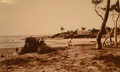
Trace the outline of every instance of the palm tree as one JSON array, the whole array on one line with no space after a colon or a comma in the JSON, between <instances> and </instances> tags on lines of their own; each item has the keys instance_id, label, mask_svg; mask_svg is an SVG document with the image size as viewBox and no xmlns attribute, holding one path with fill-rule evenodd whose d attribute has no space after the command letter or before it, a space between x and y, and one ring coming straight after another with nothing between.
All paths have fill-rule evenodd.
<instances>
[{"instance_id":1,"label":"palm tree","mask_svg":"<svg viewBox=\"0 0 120 72\"><path fill-rule=\"evenodd\" d=\"M64 30L63 25L60 29L62 33Z\"/></svg>"},{"instance_id":2,"label":"palm tree","mask_svg":"<svg viewBox=\"0 0 120 72\"><path fill-rule=\"evenodd\" d=\"M86 34L85 33L85 31L86 27L81 27L82 31L82 35Z\"/></svg>"},{"instance_id":3,"label":"palm tree","mask_svg":"<svg viewBox=\"0 0 120 72\"><path fill-rule=\"evenodd\" d=\"M81 27L82 30L85 30L87 28L85 27Z\"/></svg>"}]
</instances>

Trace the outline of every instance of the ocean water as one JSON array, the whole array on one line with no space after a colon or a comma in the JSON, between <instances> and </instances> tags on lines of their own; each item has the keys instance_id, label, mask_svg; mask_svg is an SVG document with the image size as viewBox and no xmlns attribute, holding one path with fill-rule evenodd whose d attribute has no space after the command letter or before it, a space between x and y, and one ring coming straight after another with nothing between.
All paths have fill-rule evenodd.
<instances>
[{"instance_id":1,"label":"ocean water","mask_svg":"<svg viewBox=\"0 0 120 72\"><path fill-rule=\"evenodd\" d=\"M43 36L48 36L48 35L19 35L19 36L0 36L0 48L17 48L17 47L23 47L25 43L25 39L26 37L43 37ZM49 36L50 36L50 35Z\"/></svg>"},{"instance_id":2,"label":"ocean water","mask_svg":"<svg viewBox=\"0 0 120 72\"><path fill-rule=\"evenodd\" d=\"M25 43L25 38L27 37L31 37L29 36L0 36L0 48L12 48L23 47ZM69 39L62 39L60 38L56 39L52 39L48 38L50 39L45 39L45 43L49 46L54 47L67 46L69 41L71 40ZM93 42L95 42L95 39L73 39L72 42L72 44L87 44ZM33 35L31 36L34 37L40 37L44 35L35 35L37 36Z\"/></svg>"},{"instance_id":3,"label":"ocean water","mask_svg":"<svg viewBox=\"0 0 120 72\"><path fill-rule=\"evenodd\" d=\"M24 44L24 40L23 39L27 37L25 36L0 36L0 48L13 48L22 47Z\"/></svg>"},{"instance_id":4,"label":"ocean water","mask_svg":"<svg viewBox=\"0 0 120 72\"><path fill-rule=\"evenodd\" d=\"M0 36L0 48L12 48L23 47L25 43L25 38L27 37L31 37L28 35L26 36ZM69 43L70 39L65 39L57 38L53 39L48 38L44 40L46 41L45 42L48 46L55 47L68 46L68 41ZM96 42L96 38L89 38L85 39L87 38L83 38L81 39L73 39L72 42L73 45L78 44L95 44ZM45 35L30 35L33 37L42 37ZM120 42L120 37L118 37L118 42ZM102 43L104 40L104 38L102 38ZM114 40L114 39L115 38L111 39Z\"/></svg>"}]
</instances>

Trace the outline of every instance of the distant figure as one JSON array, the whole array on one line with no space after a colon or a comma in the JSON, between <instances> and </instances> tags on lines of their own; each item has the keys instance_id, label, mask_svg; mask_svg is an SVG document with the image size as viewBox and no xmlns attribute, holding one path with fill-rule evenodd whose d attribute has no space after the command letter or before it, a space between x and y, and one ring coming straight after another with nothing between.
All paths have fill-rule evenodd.
<instances>
[{"instance_id":1,"label":"distant figure","mask_svg":"<svg viewBox=\"0 0 120 72\"><path fill-rule=\"evenodd\" d=\"M1 57L2 58L5 56L2 54Z\"/></svg>"},{"instance_id":2,"label":"distant figure","mask_svg":"<svg viewBox=\"0 0 120 72\"><path fill-rule=\"evenodd\" d=\"M68 46L74 45L72 43L72 38L67 42L68 44Z\"/></svg>"},{"instance_id":3,"label":"distant figure","mask_svg":"<svg viewBox=\"0 0 120 72\"><path fill-rule=\"evenodd\" d=\"M13 56L16 56L18 54L15 52L13 52Z\"/></svg>"},{"instance_id":4,"label":"distant figure","mask_svg":"<svg viewBox=\"0 0 120 72\"><path fill-rule=\"evenodd\" d=\"M18 46L16 49L16 53L18 53Z\"/></svg>"}]
</instances>

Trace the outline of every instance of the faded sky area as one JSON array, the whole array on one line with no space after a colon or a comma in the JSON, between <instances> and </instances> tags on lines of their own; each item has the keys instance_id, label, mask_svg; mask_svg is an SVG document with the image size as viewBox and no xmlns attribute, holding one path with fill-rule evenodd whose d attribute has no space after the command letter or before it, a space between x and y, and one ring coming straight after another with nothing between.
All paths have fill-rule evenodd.
<instances>
[{"instance_id":1,"label":"faded sky area","mask_svg":"<svg viewBox=\"0 0 120 72\"><path fill-rule=\"evenodd\" d=\"M92 3L91 5L91 0L0 0L0 36L7 35L32 35L49 34L54 34L60 32L60 27L63 26L67 32L67 30L70 30L81 29L81 27L86 27L87 29L94 28L100 28L100 26L102 21L100 17L95 13L94 9L94 5ZM113 27L113 21L110 19L109 18L107 25L111 27ZM116 0L111 0L113 4Z\"/></svg>"}]
</instances>

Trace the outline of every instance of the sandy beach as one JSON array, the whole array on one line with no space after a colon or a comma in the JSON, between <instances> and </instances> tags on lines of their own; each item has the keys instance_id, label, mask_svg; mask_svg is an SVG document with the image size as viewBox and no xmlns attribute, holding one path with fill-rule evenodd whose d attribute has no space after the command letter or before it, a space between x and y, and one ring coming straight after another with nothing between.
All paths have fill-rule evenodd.
<instances>
[{"instance_id":1,"label":"sandy beach","mask_svg":"<svg viewBox=\"0 0 120 72\"><path fill-rule=\"evenodd\" d=\"M0 72L120 72L120 0L0 0Z\"/></svg>"},{"instance_id":2,"label":"sandy beach","mask_svg":"<svg viewBox=\"0 0 120 72\"><path fill-rule=\"evenodd\" d=\"M0 48L0 56L2 55L4 56L3 58L11 57L17 55L17 53L16 53L16 48ZM21 50L21 48L19 48L19 52ZM2 58L0 57L0 58Z\"/></svg>"},{"instance_id":3,"label":"sandy beach","mask_svg":"<svg viewBox=\"0 0 120 72\"><path fill-rule=\"evenodd\" d=\"M47 54L29 53L22 55L11 56L9 57L0 58L0 72L116 72L114 71L119 72L120 70L120 52L120 48L104 48L101 50L99 50L95 49L95 45L89 45L83 44L85 45L80 45L64 47L66 48L64 50L60 50L53 52L47 53ZM0 49L1 54L2 53L6 53L5 52L10 49ZM10 47L11 55L16 50L12 48L11 48Z\"/></svg>"},{"instance_id":4,"label":"sandy beach","mask_svg":"<svg viewBox=\"0 0 120 72\"><path fill-rule=\"evenodd\" d=\"M16 52L16 48L0 48L0 72L119 72L120 70L120 49L119 47L115 48L103 47L103 49L99 50L95 48L96 46L95 42L95 38L81 39L74 39L73 38L72 43L69 47L67 42L71 39L66 39L56 38L54 39L46 39L45 42L47 45L54 49L54 48L56 49L55 51L43 54L39 54L38 52L31 53L27 53L22 55L17 54L21 51L22 48L20 47L18 47L18 52ZM104 40L103 38L102 41Z\"/></svg>"}]
</instances>

